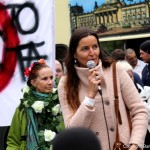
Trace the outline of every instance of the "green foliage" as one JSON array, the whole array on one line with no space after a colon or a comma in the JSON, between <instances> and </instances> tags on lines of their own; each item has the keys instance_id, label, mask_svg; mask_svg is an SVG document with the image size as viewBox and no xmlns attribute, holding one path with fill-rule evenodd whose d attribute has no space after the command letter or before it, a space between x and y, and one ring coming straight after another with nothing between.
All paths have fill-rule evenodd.
<instances>
[{"instance_id":1,"label":"green foliage","mask_svg":"<svg viewBox=\"0 0 150 150\"><path fill-rule=\"evenodd\" d=\"M123 26L123 28L131 28L131 25L125 25L127 26Z\"/></svg>"},{"instance_id":2,"label":"green foliage","mask_svg":"<svg viewBox=\"0 0 150 150\"><path fill-rule=\"evenodd\" d=\"M55 78L55 86L58 87L58 84L60 79L59 78Z\"/></svg>"},{"instance_id":3,"label":"green foliage","mask_svg":"<svg viewBox=\"0 0 150 150\"><path fill-rule=\"evenodd\" d=\"M115 49L124 49L124 45L125 41L121 40L116 40L118 41L111 41L101 42L101 47L106 51L109 53L110 53Z\"/></svg>"},{"instance_id":4,"label":"green foliage","mask_svg":"<svg viewBox=\"0 0 150 150\"><path fill-rule=\"evenodd\" d=\"M24 95L23 99L21 99L20 109L27 108L31 107L33 109L34 117L35 117L37 121L36 121L38 129L39 143L38 149L43 150L49 150L51 145L51 141L45 141L44 134L45 129L48 130L50 130L56 133L56 134L63 130L64 130L64 124L62 114L60 108L59 102L57 89L54 89L53 92L50 93L46 99L45 97L44 101L42 100L40 100L44 102L44 108L42 109L42 113L36 113L32 106L36 101L41 101L37 99L33 93L34 88L30 88L29 91L24 93ZM54 112L53 108L57 106L59 106L58 112L54 113Z\"/></svg>"}]
</instances>

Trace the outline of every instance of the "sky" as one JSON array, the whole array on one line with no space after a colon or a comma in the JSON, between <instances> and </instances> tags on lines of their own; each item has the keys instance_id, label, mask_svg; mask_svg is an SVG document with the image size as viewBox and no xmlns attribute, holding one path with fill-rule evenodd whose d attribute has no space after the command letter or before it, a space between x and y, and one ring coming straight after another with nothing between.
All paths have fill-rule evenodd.
<instances>
[{"instance_id":1,"label":"sky","mask_svg":"<svg viewBox=\"0 0 150 150\"><path fill-rule=\"evenodd\" d=\"M97 2L98 6L102 5L105 1L105 0L69 0L71 5L71 6L75 6L76 4L76 2L79 6L83 6L84 12L89 12L93 11L95 3L95 1Z\"/></svg>"},{"instance_id":2,"label":"sky","mask_svg":"<svg viewBox=\"0 0 150 150\"><path fill-rule=\"evenodd\" d=\"M85 13L93 11L95 3L96 1L99 7L100 6L105 3L106 3L106 0L69 0L69 4L70 2L71 6L75 6L77 3L79 6L83 6L84 12L87 12ZM132 1L134 2L130 2L133 0L124 0L126 3L127 4L131 4L129 3L134 4L135 2L138 3L140 1L142 2L146 0L134 0Z\"/></svg>"}]
</instances>

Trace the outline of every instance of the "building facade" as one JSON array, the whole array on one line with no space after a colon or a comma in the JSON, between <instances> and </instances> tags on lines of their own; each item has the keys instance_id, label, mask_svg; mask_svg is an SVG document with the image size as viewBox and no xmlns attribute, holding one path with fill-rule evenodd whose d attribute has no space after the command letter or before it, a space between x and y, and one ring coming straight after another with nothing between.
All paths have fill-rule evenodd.
<instances>
[{"instance_id":1,"label":"building facade","mask_svg":"<svg viewBox=\"0 0 150 150\"><path fill-rule=\"evenodd\" d=\"M106 0L105 4L101 4L103 5L97 7L97 3L95 2L95 8L92 12L88 13L78 13L74 13L72 10L72 6L70 9L71 17L71 28L73 32L76 28L83 26L86 26L96 31L102 36L105 35L121 33L137 32L137 30L142 32L143 31L148 30L150 26L150 13L149 8L150 2L146 0L145 2L140 2L133 4L128 4L128 5L123 1L125 0ZM75 6L78 11L78 7L82 7L77 5Z\"/></svg>"}]
</instances>

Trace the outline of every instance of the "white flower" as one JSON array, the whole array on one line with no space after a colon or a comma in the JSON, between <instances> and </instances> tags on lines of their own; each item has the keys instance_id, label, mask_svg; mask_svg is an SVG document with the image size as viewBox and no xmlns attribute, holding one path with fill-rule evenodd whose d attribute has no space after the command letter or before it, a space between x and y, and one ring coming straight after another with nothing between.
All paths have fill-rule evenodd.
<instances>
[{"instance_id":1,"label":"white flower","mask_svg":"<svg viewBox=\"0 0 150 150\"><path fill-rule=\"evenodd\" d=\"M27 101L25 101L22 103L26 106L24 107L29 107L30 105L29 106Z\"/></svg>"},{"instance_id":2,"label":"white flower","mask_svg":"<svg viewBox=\"0 0 150 150\"><path fill-rule=\"evenodd\" d=\"M57 116L56 115L60 112L60 104L58 104L52 108L52 111L53 115Z\"/></svg>"},{"instance_id":3,"label":"white flower","mask_svg":"<svg viewBox=\"0 0 150 150\"><path fill-rule=\"evenodd\" d=\"M52 93L55 93L57 90L57 88L53 88L52 91Z\"/></svg>"},{"instance_id":4,"label":"white flower","mask_svg":"<svg viewBox=\"0 0 150 150\"><path fill-rule=\"evenodd\" d=\"M50 141L55 137L56 133L50 130L45 129L44 133L45 141Z\"/></svg>"},{"instance_id":5,"label":"white flower","mask_svg":"<svg viewBox=\"0 0 150 150\"><path fill-rule=\"evenodd\" d=\"M22 90L23 94L26 93L28 93L30 88L28 87L30 86L25 86Z\"/></svg>"},{"instance_id":6,"label":"white flower","mask_svg":"<svg viewBox=\"0 0 150 150\"><path fill-rule=\"evenodd\" d=\"M44 102L42 101L35 101L33 105L31 106L35 111L37 113L41 113L43 108L44 108Z\"/></svg>"}]
</instances>

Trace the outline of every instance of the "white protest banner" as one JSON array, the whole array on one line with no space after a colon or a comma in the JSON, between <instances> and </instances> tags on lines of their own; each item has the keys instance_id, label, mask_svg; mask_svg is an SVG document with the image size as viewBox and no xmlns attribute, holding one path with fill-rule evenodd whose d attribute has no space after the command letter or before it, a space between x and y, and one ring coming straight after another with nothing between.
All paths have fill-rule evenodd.
<instances>
[{"instance_id":1,"label":"white protest banner","mask_svg":"<svg viewBox=\"0 0 150 150\"><path fill-rule=\"evenodd\" d=\"M31 1L23 0L0 0L0 126L9 126L11 123L12 117L16 108L20 102L20 98L22 98L22 94L21 90L25 84L24 69L30 66L30 64L39 59L44 58L49 66L54 70L55 53L55 43L54 38L55 40L54 27L55 26L54 19L54 0L29 0Z\"/></svg>"}]
</instances>

